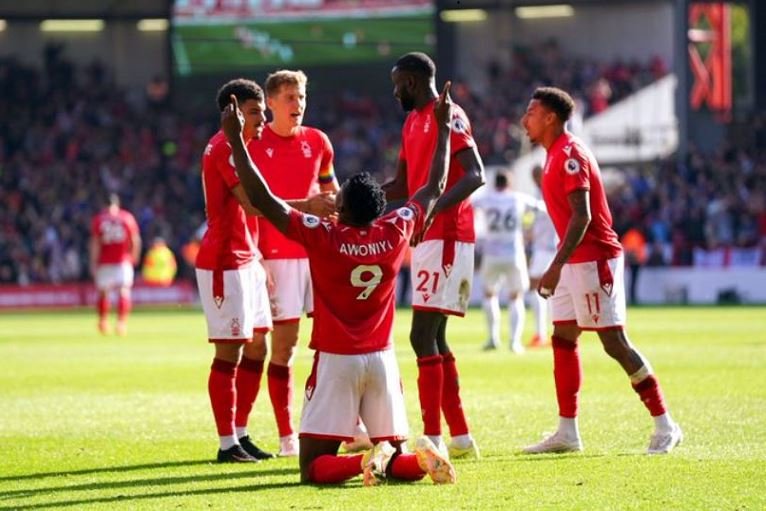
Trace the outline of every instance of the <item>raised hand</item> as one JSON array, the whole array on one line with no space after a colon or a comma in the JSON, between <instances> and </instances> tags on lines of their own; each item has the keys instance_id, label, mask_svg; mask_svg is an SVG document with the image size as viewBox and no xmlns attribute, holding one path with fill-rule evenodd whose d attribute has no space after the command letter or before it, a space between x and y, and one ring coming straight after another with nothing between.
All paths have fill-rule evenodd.
<instances>
[{"instance_id":1,"label":"raised hand","mask_svg":"<svg viewBox=\"0 0 766 511\"><path fill-rule=\"evenodd\" d=\"M233 140L241 136L244 126L244 117L238 106L236 95L230 95L231 103L225 107L221 114L221 128L229 141Z\"/></svg>"},{"instance_id":2,"label":"raised hand","mask_svg":"<svg viewBox=\"0 0 766 511\"><path fill-rule=\"evenodd\" d=\"M324 191L308 197L308 212L321 218L328 218L336 212L335 193L330 191Z\"/></svg>"},{"instance_id":3,"label":"raised hand","mask_svg":"<svg viewBox=\"0 0 766 511\"><path fill-rule=\"evenodd\" d=\"M443 90L437 99L434 108L434 114L436 118L437 124L440 127L445 125L449 126L452 116L452 108L453 104L450 95L451 81L448 80L445 84Z\"/></svg>"}]
</instances>

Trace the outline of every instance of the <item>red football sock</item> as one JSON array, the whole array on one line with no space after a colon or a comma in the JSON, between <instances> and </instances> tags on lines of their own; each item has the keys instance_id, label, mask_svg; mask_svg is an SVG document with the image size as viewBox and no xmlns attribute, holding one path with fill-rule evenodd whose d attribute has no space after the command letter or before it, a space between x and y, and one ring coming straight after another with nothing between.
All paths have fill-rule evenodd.
<instances>
[{"instance_id":1,"label":"red football sock","mask_svg":"<svg viewBox=\"0 0 766 511\"><path fill-rule=\"evenodd\" d=\"M99 295L97 302L97 307L98 315L100 320L105 320L108 314L110 305L108 296L105 292Z\"/></svg>"},{"instance_id":2,"label":"red football sock","mask_svg":"<svg viewBox=\"0 0 766 511\"><path fill-rule=\"evenodd\" d=\"M444 375L441 355L432 355L434 356L420 357L417 360L419 374L418 377L418 386L422 417L424 425L424 434L433 436L441 435L441 406L444 382Z\"/></svg>"},{"instance_id":3,"label":"red football sock","mask_svg":"<svg viewBox=\"0 0 766 511\"><path fill-rule=\"evenodd\" d=\"M237 369L235 381L236 393L236 402L235 427L242 428L246 427L248 422L248 418L259 391L263 370L264 361L243 357Z\"/></svg>"},{"instance_id":4,"label":"red football sock","mask_svg":"<svg viewBox=\"0 0 766 511\"><path fill-rule=\"evenodd\" d=\"M132 307L132 302L130 296L124 296L120 294L117 305L118 319L122 321L126 319Z\"/></svg>"},{"instance_id":5,"label":"red football sock","mask_svg":"<svg viewBox=\"0 0 766 511\"><path fill-rule=\"evenodd\" d=\"M345 481L362 473L363 471L361 465L363 454L347 456L323 455L318 457L311 462L308 472L309 481L320 484L335 484Z\"/></svg>"},{"instance_id":6,"label":"red football sock","mask_svg":"<svg viewBox=\"0 0 766 511\"><path fill-rule=\"evenodd\" d=\"M469 430L463 409L459 392L459 377L454 356L451 352L443 355L443 390L441 402L441 407L452 437L468 434Z\"/></svg>"},{"instance_id":7,"label":"red football sock","mask_svg":"<svg viewBox=\"0 0 766 511\"><path fill-rule=\"evenodd\" d=\"M416 481L421 479L427 474L420 466L414 453L404 453L398 455L392 460L388 471L391 477L397 479L407 481Z\"/></svg>"},{"instance_id":8,"label":"red football sock","mask_svg":"<svg viewBox=\"0 0 766 511\"><path fill-rule=\"evenodd\" d=\"M666 409L662 392L658 382L654 375L650 375L637 384L633 385L633 387L646 407L650 412L651 416L655 417L666 413Z\"/></svg>"},{"instance_id":9,"label":"red football sock","mask_svg":"<svg viewBox=\"0 0 766 511\"><path fill-rule=\"evenodd\" d=\"M291 367L278 365L269 362L267 373L269 393L280 437L288 436L293 434L293 430L291 424L291 414L293 391L293 373Z\"/></svg>"},{"instance_id":10,"label":"red football sock","mask_svg":"<svg viewBox=\"0 0 766 511\"><path fill-rule=\"evenodd\" d=\"M209 395L214 416L216 423L219 436L228 436L233 434L234 420L235 392L235 380L236 364L216 358L213 361L209 377L208 386Z\"/></svg>"},{"instance_id":11,"label":"red football sock","mask_svg":"<svg viewBox=\"0 0 766 511\"><path fill-rule=\"evenodd\" d=\"M559 408L559 416L569 418L577 417L578 395L582 380L582 371L577 347L577 343L553 336L552 343L554 362L554 375L557 399Z\"/></svg>"}]
</instances>

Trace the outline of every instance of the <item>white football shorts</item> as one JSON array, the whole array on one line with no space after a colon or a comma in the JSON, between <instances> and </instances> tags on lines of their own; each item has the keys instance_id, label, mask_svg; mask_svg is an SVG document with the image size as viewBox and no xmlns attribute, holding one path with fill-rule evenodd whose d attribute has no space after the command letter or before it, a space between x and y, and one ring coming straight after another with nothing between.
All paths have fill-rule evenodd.
<instances>
[{"instance_id":1,"label":"white football shorts","mask_svg":"<svg viewBox=\"0 0 766 511\"><path fill-rule=\"evenodd\" d=\"M252 341L253 332L265 333L272 329L272 323L264 268L257 262L253 262L247 266L230 270L214 270L196 269L197 282L200 298L207 321L209 343L226 342L244 343Z\"/></svg>"},{"instance_id":2,"label":"white football shorts","mask_svg":"<svg viewBox=\"0 0 766 511\"><path fill-rule=\"evenodd\" d=\"M583 330L596 331L625 326L626 320L626 305L624 279L624 259L621 255L616 258L582 263L566 264L562 269L559 283L549 300L551 304L551 316L554 324L575 324Z\"/></svg>"},{"instance_id":3,"label":"white football shorts","mask_svg":"<svg viewBox=\"0 0 766 511\"><path fill-rule=\"evenodd\" d=\"M274 323L298 321L305 312L309 316L313 311L313 296L308 258L300 259L272 259L263 261L266 270L270 273L273 280L274 286L269 295L271 306L271 312Z\"/></svg>"},{"instance_id":4,"label":"white football shorts","mask_svg":"<svg viewBox=\"0 0 766 511\"><path fill-rule=\"evenodd\" d=\"M505 257L499 257L485 256L482 261L481 266L481 273L483 285L485 290L496 294L503 285L510 294L523 293L529 289L529 276L527 272L526 264L520 265L516 264L513 260Z\"/></svg>"},{"instance_id":5,"label":"white football shorts","mask_svg":"<svg viewBox=\"0 0 766 511\"><path fill-rule=\"evenodd\" d=\"M419 243L413 250L411 261L412 305L414 310L436 311L451 315L464 316L470 298L474 267L474 244L454 241L430 240Z\"/></svg>"},{"instance_id":6,"label":"white football shorts","mask_svg":"<svg viewBox=\"0 0 766 511\"><path fill-rule=\"evenodd\" d=\"M394 349L363 354L345 355L316 352L311 373L306 381L303 408L300 427L300 437L352 441L356 430L358 418L362 420L372 441L395 441L406 440L408 433L408 424L400 375Z\"/></svg>"},{"instance_id":7,"label":"white football shorts","mask_svg":"<svg viewBox=\"0 0 766 511\"><path fill-rule=\"evenodd\" d=\"M126 287L132 287L134 280L134 269L132 264L125 260L124 262L115 264L102 264L97 267L95 277L95 283L97 288L101 291L106 291Z\"/></svg>"}]
</instances>

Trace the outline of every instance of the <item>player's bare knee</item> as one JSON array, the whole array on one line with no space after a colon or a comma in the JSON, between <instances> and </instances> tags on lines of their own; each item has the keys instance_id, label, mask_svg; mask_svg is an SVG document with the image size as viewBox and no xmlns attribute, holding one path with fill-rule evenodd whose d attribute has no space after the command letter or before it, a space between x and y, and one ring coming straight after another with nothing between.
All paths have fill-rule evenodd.
<instances>
[{"instance_id":1,"label":"player's bare knee","mask_svg":"<svg viewBox=\"0 0 766 511\"><path fill-rule=\"evenodd\" d=\"M298 339L298 322L283 324L276 326L271 337L271 362L280 365L288 366L292 364L292 361L297 351Z\"/></svg>"},{"instance_id":2,"label":"player's bare knee","mask_svg":"<svg viewBox=\"0 0 766 511\"><path fill-rule=\"evenodd\" d=\"M243 351L245 357L255 360L265 360L268 354L268 348L264 334L254 334L252 343L246 344Z\"/></svg>"},{"instance_id":3,"label":"player's bare knee","mask_svg":"<svg viewBox=\"0 0 766 511\"><path fill-rule=\"evenodd\" d=\"M554 329L553 336L557 338L562 340L571 342L576 343L579 336L582 330L576 325L564 325L558 324L554 325Z\"/></svg>"},{"instance_id":4,"label":"player's bare knee","mask_svg":"<svg viewBox=\"0 0 766 511\"><path fill-rule=\"evenodd\" d=\"M416 311L413 315L413 319L410 332L410 342L417 356L421 357L434 355L438 354L437 341L437 335L439 324L437 315L420 311Z\"/></svg>"},{"instance_id":5,"label":"player's bare knee","mask_svg":"<svg viewBox=\"0 0 766 511\"><path fill-rule=\"evenodd\" d=\"M292 361L297 351L296 346L288 345L280 345L278 346L272 343L272 347L271 362L278 365L288 366L292 364Z\"/></svg>"},{"instance_id":6,"label":"player's bare knee","mask_svg":"<svg viewBox=\"0 0 766 511\"><path fill-rule=\"evenodd\" d=\"M438 354L438 348L434 339L433 338L429 339L417 335L415 332L411 332L410 337L410 343L417 357L423 357L432 356Z\"/></svg>"},{"instance_id":7,"label":"player's bare knee","mask_svg":"<svg viewBox=\"0 0 766 511\"><path fill-rule=\"evenodd\" d=\"M236 364L239 360L242 349L242 344L236 343L215 343L215 358Z\"/></svg>"},{"instance_id":8,"label":"player's bare knee","mask_svg":"<svg viewBox=\"0 0 766 511\"><path fill-rule=\"evenodd\" d=\"M600 331L599 336L605 351L610 357L622 363L629 359L633 350L626 338L620 329L610 329L608 330Z\"/></svg>"}]
</instances>

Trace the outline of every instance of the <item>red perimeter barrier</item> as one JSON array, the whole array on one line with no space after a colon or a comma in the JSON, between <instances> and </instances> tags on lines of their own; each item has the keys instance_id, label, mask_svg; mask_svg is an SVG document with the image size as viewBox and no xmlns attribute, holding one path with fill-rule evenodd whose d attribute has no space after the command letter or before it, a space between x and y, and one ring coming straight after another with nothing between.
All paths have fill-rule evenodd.
<instances>
[{"instance_id":1,"label":"red perimeter barrier","mask_svg":"<svg viewBox=\"0 0 766 511\"><path fill-rule=\"evenodd\" d=\"M90 284L83 284L8 286L0 286L0 310L6 309L63 308L95 305L97 294L95 286ZM167 287L151 286L141 282L135 284L132 291L132 297L134 305L165 305L188 304L194 303L197 299L196 287L189 281L179 281Z\"/></svg>"}]
</instances>

